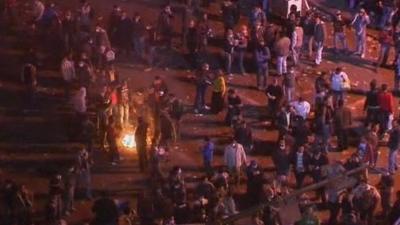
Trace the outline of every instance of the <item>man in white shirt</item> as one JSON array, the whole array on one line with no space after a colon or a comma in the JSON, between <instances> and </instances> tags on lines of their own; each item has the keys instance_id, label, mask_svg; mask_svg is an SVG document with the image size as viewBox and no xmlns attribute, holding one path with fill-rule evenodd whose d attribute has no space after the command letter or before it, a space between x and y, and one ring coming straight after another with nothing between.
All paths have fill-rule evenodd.
<instances>
[{"instance_id":1,"label":"man in white shirt","mask_svg":"<svg viewBox=\"0 0 400 225\"><path fill-rule=\"evenodd\" d=\"M342 67L337 67L335 71L332 73L331 78L331 90L334 98L333 101L334 107L337 107L339 100L344 100L344 96L345 94L346 88L349 88L349 80L348 75L344 72L343 71Z\"/></svg>"},{"instance_id":2,"label":"man in white shirt","mask_svg":"<svg viewBox=\"0 0 400 225\"><path fill-rule=\"evenodd\" d=\"M301 116L304 120L306 120L310 112L311 107L310 103L306 101L303 97L300 96L297 101L292 102L291 106L292 105L295 112L297 116Z\"/></svg>"},{"instance_id":3,"label":"man in white shirt","mask_svg":"<svg viewBox=\"0 0 400 225\"><path fill-rule=\"evenodd\" d=\"M72 53L68 53L66 57L63 60L61 64L61 68L60 68L63 79L65 83L64 85L65 95L67 97L69 96L69 92L71 84L76 78L75 66L74 62L72 58Z\"/></svg>"},{"instance_id":4,"label":"man in white shirt","mask_svg":"<svg viewBox=\"0 0 400 225\"><path fill-rule=\"evenodd\" d=\"M246 166L247 162L247 159L246 154L242 145L238 143L235 139L233 139L231 144L228 145L225 149L224 155L224 159L225 165L228 169L233 175L233 177L236 177L236 181L238 185L240 182L241 166Z\"/></svg>"}]
</instances>

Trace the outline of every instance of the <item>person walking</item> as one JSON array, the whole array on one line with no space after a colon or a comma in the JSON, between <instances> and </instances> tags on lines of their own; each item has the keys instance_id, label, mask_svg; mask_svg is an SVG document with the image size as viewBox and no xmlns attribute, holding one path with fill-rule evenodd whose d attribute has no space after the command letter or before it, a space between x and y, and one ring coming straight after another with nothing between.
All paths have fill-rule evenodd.
<instances>
[{"instance_id":1,"label":"person walking","mask_svg":"<svg viewBox=\"0 0 400 225\"><path fill-rule=\"evenodd\" d=\"M358 13L354 18L351 24L355 30L356 38L356 50L355 54L360 56L361 58L365 58L366 48L366 47L367 25L370 24L370 19L364 8L361 8Z\"/></svg>"},{"instance_id":2,"label":"person walking","mask_svg":"<svg viewBox=\"0 0 400 225\"><path fill-rule=\"evenodd\" d=\"M397 52L396 55L395 67L394 72L394 91L398 93L400 90L400 52Z\"/></svg>"},{"instance_id":3,"label":"person walking","mask_svg":"<svg viewBox=\"0 0 400 225\"><path fill-rule=\"evenodd\" d=\"M238 186L240 183L241 173L242 167L246 166L247 162L247 158L246 154L242 145L237 142L233 137L231 143L227 146L226 147L224 153L224 159L225 165L228 169L234 178L235 182Z\"/></svg>"},{"instance_id":4,"label":"person walking","mask_svg":"<svg viewBox=\"0 0 400 225\"><path fill-rule=\"evenodd\" d=\"M148 164L147 145L147 135L148 125L141 116L137 120L137 127L135 132L135 136L136 148L138 153L139 161L139 167L141 172L145 172L147 168Z\"/></svg>"},{"instance_id":5,"label":"person walking","mask_svg":"<svg viewBox=\"0 0 400 225\"><path fill-rule=\"evenodd\" d=\"M319 66L322 61L322 55L324 44L324 43L326 36L325 24L324 23L321 19L320 15L315 15L315 21L314 34L313 39L316 46L316 51L315 64Z\"/></svg>"}]
</instances>

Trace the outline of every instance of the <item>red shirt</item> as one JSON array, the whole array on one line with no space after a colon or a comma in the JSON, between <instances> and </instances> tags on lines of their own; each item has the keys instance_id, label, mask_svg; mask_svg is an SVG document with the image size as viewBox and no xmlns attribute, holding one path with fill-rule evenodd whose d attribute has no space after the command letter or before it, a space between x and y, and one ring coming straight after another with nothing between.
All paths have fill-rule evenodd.
<instances>
[{"instance_id":1,"label":"red shirt","mask_svg":"<svg viewBox=\"0 0 400 225\"><path fill-rule=\"evenodd\" d=\"M389 92L383 92L379 94L378 99L379 105L382 111L392 113L393 111L393 97L391 93Z\"/></svg>"}]
</instances>

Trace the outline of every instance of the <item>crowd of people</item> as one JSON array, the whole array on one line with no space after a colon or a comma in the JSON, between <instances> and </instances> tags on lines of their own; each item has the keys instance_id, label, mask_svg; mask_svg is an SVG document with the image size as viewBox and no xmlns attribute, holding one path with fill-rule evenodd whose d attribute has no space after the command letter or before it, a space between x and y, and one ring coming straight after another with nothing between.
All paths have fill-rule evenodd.
<instances>
[{"instance_id":1,"label":"crowd of people","mask_svg":"<svg viewBox=\"0 0 400 225\"><path fill-rule=\"evenodd\" d=\"M291 7L288 17L279 25L270 22L265 2L254 3L250 12L242 12L238 1L224 0L221 5L220 17L224 26L222 46L217 46L224 64L219 69L211 68L209 58L213 50L209 47L210 40L218 38L208 19L208 1L187 0L178 14L169 3L164 4L156 21L144 22L139 11L131 15L115 4L108 18L98 15L89 1L81 0L77 10L62 10L55 4L34 0L24 7L25 20L20 21L22 2L15 0L7 0L3 6L3 23L9 28L22 27L28 47L22 61L21 81L24 86L24 109L35 109L39 105L38 71L49 64L58 66L63 82L63 96L72 109L70 139L82 143L82 148L68 168L50 179L45 213L48 224L59 224L75 210L74 198L92 200L91 167L96 164L98 152L106 153L109 164L116 166L121 162L120 139L124 130L135 128L135 139L140 171L151 175L149 187L139 194L136 212L128 203L117 202L106 192L93 203L94 220L90 223L95 225L136 224L148 225L153 224L167 225L203 222L213 224L220 220L239 213L239 209L263 203L268 205L253 214L251 223L255 225L271 225L282 224L282 218L276 203L308 184L330 179L365 165L371 170L376 169L382 140L386 140L389 152L385 170L378 185L370 184L366 172L356 176L356 184L339 190L333 183L316 190L314 199L304 194L298 197L301 215L296 224L321 224L316 212L315 203L320 203L319 209L329 209L329 218L325 224L374 225L378 219L385 224L393 224L400 219L400 190L394 195L394 175L398 169L397 154L400 147L400 120L395 118L394 97L387 84L380 84L375 80L370 81L370 89L366 94L364 109L366 116L362 134L355 140L350 139L353 129L352 112L346 105L346 95L351 88L351 81L344 68L339 66L331 73L323 72L315 79L313 102L309 102L296 88L301 61L311 60L317 67L321 64L328 34L325 22L317 11L309 10L302 14L296 7ZM339 10L332 22L334 54L351 54L366 58L367 27L372 25L379 29L380 54L375 66L393 66L387 62L390 49L394 45L396 56L394 62L394 92L399 91L400 74L399 35L400 11L392 0L384 0L371 7L361 1L349 1L349 7L358 10L353 20L346 22ZM224 125L232 128L232 137L225 147L222 167L214 163L217 141L207 136L200 148L204 167L204 175L193 189L185 184L185 171L179 166L174 166L167 174L161 165L174 144L181 138L181 120L185 113L199 114L225 114ZM257 75L256 88L264 93L267 99L268 119L279 134L271 156L275 169L273 174L265 172L261 161L247 159L255 147L251 128L246 122L242 100L236 89L229 88L229 79L238 74L246 76L253 72ZM167 69L173 66L167 58L175 51L186 56L187 68L193 75L189 77L195 88L193 110L174 94L162 77L156 76L147 89L139 90L119 74L115 61L124 58L146 66L145 73L156 67ZM4 224L33 225L33 196L26 186L7 179L2 185ZM354 143L358 149L344 162L328 158L328 152L346 150ZM346 26L354 27L356 50L351 52L347 39ZM246 188L245 200L238 202L237 191L244 181ZM177 45L175 21L181 16L180 41ZM206 98L208 87L212 88L211 105ZM45 52L45 60L38 52ZM247 19L247 25L239 21Z\"/></svg>"}]
</instances>

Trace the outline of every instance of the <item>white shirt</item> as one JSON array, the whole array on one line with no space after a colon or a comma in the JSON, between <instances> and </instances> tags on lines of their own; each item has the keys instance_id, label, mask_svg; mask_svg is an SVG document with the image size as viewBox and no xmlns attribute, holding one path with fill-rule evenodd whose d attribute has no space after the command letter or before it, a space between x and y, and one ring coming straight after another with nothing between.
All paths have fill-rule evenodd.
<instances>
[{"instance_id":1,"label":"white shirt","mask_svg":"<svg viewBox=\"0 0 400 225\"><path fill-rule=\"evenodd\" d=\"M72 100L72 104L74 108L75 111L79 113L84 113L87 111L86 100L86 89L85 87L81 87L77 93L73 96Z\"/></svg>"},{"instance_id":2,"label":"white shirt","mask_svg":"<svg viewBox=\"0 0 400 225\"><path fill-rule=\"evenodd\" d=\"M225 165L230 169L234 168L238 169L239 168L243 165L246 164L247 159L246 158L246 154L242 145L238 143L236 143L235 146L233 144L229 144L225 149L224 156Z\"/></svg>"},{"instance_id":3,"label":"white shirt","mask_svg":"<svg viewBox=\"0 0 400 225\"><path fill-rule=\"evenodd\" d=\"M306 101L298 102L300 101L296 101L292 103L292 105L296 113L296 115L300 116L304 119L306 120L307 118L311 108L310 103L309 103Z\"/></svg>"},{"instance_id":4,"label":"white shirt","mask_svg":"<svg viewBox=\"0 0 400 225\"><path fill-rule=\"evenodd\" d=\"M74 61L67 59L69 58L64 58L64 59L61 64L61 72L64 80L69 82L76 78L75 69Z\"/></svg>"},{"instance_id":5,"label":"white shirt","mask_svg":"<svg viewBox=\"0 0 400 225\"><path fill-rule=\"evenodd\" d=\"M335 91L342 91L343 89L344 81L345 83L348 79L348 75L346 73L342 72L338 74L339 73L334 72L331 77L331 89Z\"/></svg>"}]
</instances>

